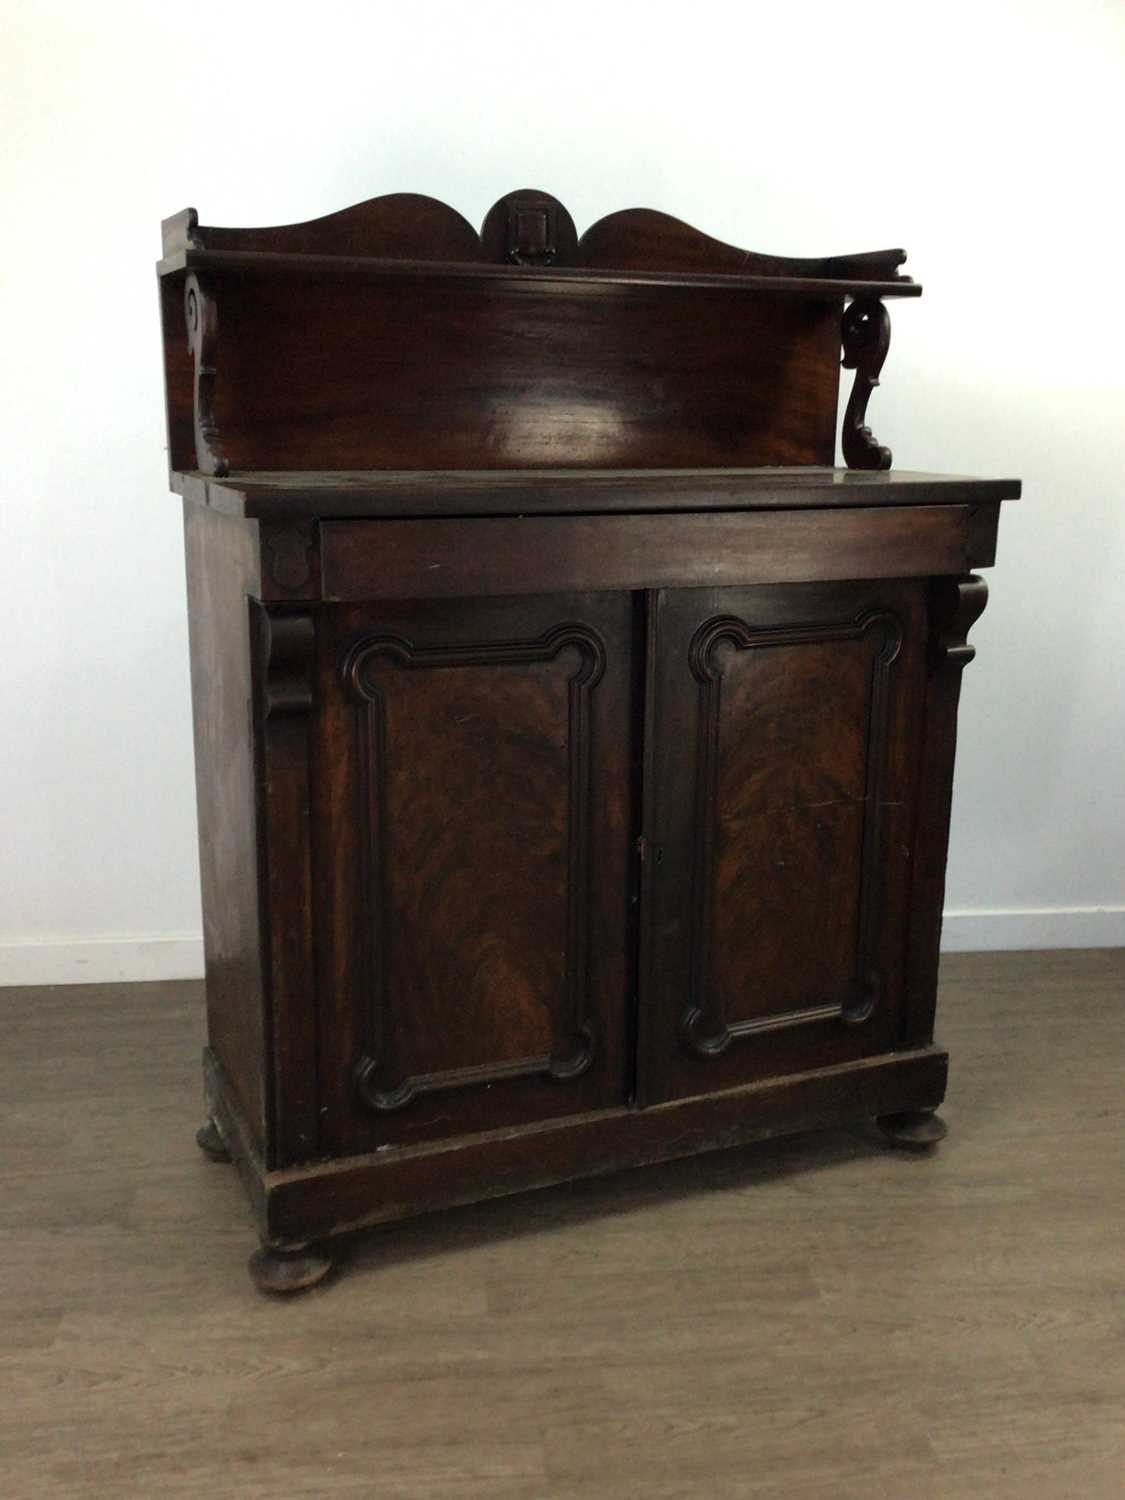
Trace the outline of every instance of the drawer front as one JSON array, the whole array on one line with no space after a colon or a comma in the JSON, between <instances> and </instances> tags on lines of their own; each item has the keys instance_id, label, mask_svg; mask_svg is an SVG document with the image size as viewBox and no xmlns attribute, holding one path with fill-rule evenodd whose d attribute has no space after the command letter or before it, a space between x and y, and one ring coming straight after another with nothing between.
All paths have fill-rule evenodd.
<instances>
[{"instance_id":1,"label":"drawer front","mask_svg":"<svg viewBox=\"0 0 1125 1500\"><path fill-rule=\"evenodd\" d=\"M313 776L320 922L322 1142L342 1154L513 1125L625 1103L633 1080L628 1036L629 858L633 818L630 765L634 603L627 595L569 596L522 600L466 600L328 608L321 615L320 701Z\"/></svg>"},{"instance_id":2,"label":"drawer front","mask_svg":"<svg viewBox=\"0 0 1125 1500\"><path fill-rule=\"evenodd\" d=\"M642 943L642 1098L649 1101L692 1095L888 1051L897 1045L901 1028L920 715L924 682L924 585L899 582L677 591L653 596L650 620L651 686L648 708L648 778L645 796L646 867Z\"/></svg>"},{"instance_id":3,"label":"drawer front","mask_svg":"<svg viewBox=\"0 0 1125 1500\"><path fill-rule=\"evenodd\" d=\"M331 600L504 596L571 590L648 589L955 574L992 561L998 506L926 505L802 511L507 518L325 521L320 528L323 598Z\"/></svg>"}]
</instances>

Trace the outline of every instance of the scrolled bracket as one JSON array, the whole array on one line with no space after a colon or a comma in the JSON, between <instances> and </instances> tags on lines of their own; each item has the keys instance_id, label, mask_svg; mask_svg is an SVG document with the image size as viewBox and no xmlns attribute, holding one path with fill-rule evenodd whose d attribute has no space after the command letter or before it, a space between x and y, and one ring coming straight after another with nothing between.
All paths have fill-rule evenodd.
<instances>
[{"instance_id":1,"label":"scrolled bracket","mask_svg":"<svg viewBox=\"0 0 1125 1500\"><path fill-rule=\"evenodd\" d=\"M931 616L933 623L930 652L932 666L938 670L959 672L975 658L975 647L967 641L968 633L984 611L988 598L987 582L976 573L959 577L942 577L935 580L932 586Z\"/></svg>"},{"instance_id":2,"label":"scrolled bracket","mask_svg":"<svg viewBox=\"0 0 1125 1500\"><path fill-rule=\"evenodd\" d=\"M309 612L278 613L262 609L259 614L263 639L259 655L264 667L260 670L262 715L266 722L282 718L311 714L314 706L314 684L316 631L313 615Z\"/></svg>"},{"instance_id":3,"label":"scrolled bracket","mask_svg":"<svg viewBox=\"0 0 1125 1500\"><path fill-rule=\"evenodd\" d=\"M197 466L202 473L217 477L229 474L229 461L221 450L214 414L215 360L218 337L218 314L216 300L195 272L187 276L185 284L185 317L188 339L188 349L194 360L193 416Z\"/></svg>"},{"instance_id":4,"label":"scrolled bracket","mask_svg":"<svg viewBox=\"0 0 1125 1500\"><path fill-rule=\"evenodd\" d=\"M884 304L876 298L864 297L852 301L845 310L842 321L843 368L855 370L856 374L845 412L841 440L844 459L848 468L867 470L886 470L892 466L892 450L877 443L869 426L865 425L866 410L871 393L880 383L879 376L889 348L890 318Z\"/></svg>"}]
</instances>

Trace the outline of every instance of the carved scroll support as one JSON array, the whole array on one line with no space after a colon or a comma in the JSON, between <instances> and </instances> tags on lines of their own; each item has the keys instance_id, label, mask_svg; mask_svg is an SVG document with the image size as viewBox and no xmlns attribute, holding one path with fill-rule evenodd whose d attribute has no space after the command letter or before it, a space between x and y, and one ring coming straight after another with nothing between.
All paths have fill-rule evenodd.
<instances>
[{"instance_id":1,"label":"carved scroll support","mask_svg":"<svg viewBox=\"0 0 1125 1500\"><path fill-rule=\"evenodd\" d=\"M229 473L230 463L221 450L214 414L215 361L218 337L218 313L214 297L196 273L190 273L185 282L185 316L188 338L188 348L194 362L193 413L197 468L204 474L221 477Z\"/></svg>"},{"instance_id":2,"label":"carved scroll support","mask_svg":"<svg viewBox=\"0 0 1125 1500\"><path fill-rule=\"evenodd\" d=\"M871 393L880 383L879 376L889 348L890 318L884 304L876 298L864 297L852 301L845 310L842 321L843 367L857 372L844 416L842 435L842 450L847 468L867 470L886 470L892 466L892 450L877 443L869 426L865 425L866 410Z\"/></svg>"},{"instance_id":3,"label":"carved scroll support","mask_svg":"<svg viewBox=\"0 0 1125 1500\"><path fill-rule=\"evenodd\" d=\"M931 612L933 627L930 643L931 664L938 670L959 672L975 658L975 647L967 641L968 633L984 611L988 597L987 582L977 574L960 577L941 577L932 585Z\"/></svg>"}]
</instances>

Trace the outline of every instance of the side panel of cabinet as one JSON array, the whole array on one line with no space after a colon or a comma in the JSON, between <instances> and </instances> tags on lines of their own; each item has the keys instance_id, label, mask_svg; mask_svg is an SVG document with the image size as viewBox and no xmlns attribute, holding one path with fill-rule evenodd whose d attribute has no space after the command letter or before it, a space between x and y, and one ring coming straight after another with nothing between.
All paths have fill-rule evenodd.
<instances>
[{"instance_id":1,"label":"side panel of cabinet","mask_svg":"<svg viewBox=\"0 0 1125 1500\"><path fill-rule=\"evenodd\" d=\"M904 1003L904 961L911 878L911 841L924 670L924 583L895 582L670 591L650 596L645 928L642 937L642 1099L651 1101L696 1094L891 1050L898 1042Z\"/></svg>"},{"instance_id":2,"label":"side panel of cabinet","mask_svg":"<svg viewBox=\"0 0 1125 1500\"><path fill-rule=\"evenodd\" d=\"M634 605L628 594L343 606L323 611L314 782L320 912L322 1141L334 1153L362 1151L623 1104L633 1087L629 1024L629 853L634 836L632 804Z\"/></svg>"}]
</instances>

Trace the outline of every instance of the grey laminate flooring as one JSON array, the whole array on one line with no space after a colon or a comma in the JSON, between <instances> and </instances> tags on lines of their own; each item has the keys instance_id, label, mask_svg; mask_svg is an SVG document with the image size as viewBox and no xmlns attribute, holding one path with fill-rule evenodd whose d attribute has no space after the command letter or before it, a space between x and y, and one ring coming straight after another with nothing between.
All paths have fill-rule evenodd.
<instances>
[{"instance_id":1,"label":"grey laminate flooring","mask_svg":"<svg viewBox=\"0 0 1125 1500\"><path fill-rule=\"evenodd\" d=\"M343 1273L303 1298L272 1301L253 1291L243 1270L254 1237L234 1169L206 1163L191 1141L200 1119L201 986L191 983L0 991L5 1044L0 1179L0 1494L4 1497L315 1497L667 1500L983 1500L1125 1497L1125 1098L1125 951L953 956L944 963L939 1035L952 1051L948 1141L929 1159L886 1152L866 1130L822 1133L537 1193L385 1229L352 1243Z\"/></svg>"}]
</instances>

